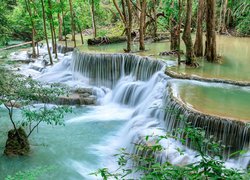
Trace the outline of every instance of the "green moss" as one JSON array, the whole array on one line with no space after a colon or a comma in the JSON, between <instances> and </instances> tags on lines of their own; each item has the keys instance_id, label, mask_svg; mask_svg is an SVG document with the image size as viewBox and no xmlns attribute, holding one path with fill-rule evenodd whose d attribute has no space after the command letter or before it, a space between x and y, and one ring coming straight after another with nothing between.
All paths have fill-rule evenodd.
<instances>
[{"instance_id":1,"label":"green moss","mask_svg":"<svg viewBox=\"0 0 250 180\"><path fill-rule=\"evenodd\" d=\"M28 138L25 132L22 128L19 128L17 131L17 132L13 129L8 132L8 139L7 139L5 148L4 153L5 155L10 156L22 155L26 155L28 154L30 150L30 146L28 140Z\"/></svg>"}]
</instances>

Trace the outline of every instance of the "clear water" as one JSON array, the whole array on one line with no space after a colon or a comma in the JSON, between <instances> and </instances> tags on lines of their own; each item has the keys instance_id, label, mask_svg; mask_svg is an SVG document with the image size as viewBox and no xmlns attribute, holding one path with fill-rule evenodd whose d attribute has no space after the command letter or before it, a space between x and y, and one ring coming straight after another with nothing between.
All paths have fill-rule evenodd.
<instances>
[{"instance_id":1,"label":"clear water","mask_svg":"<svg viewBox=\"0 0 250 180\"><path fill-rule=\"evenodd\" d=\"M220 63L210 63L203 59L197 59L198 63L200 64L200 68L190 68L183 65L179 67L173 67L170 69L181 74L194 75L203 77L208 78L213 78L226 79L238 81L245 81L250 82L250 69L249 71L250 63L250 38L245 38L226 36L221 36L217 35L217 54L222 57ZM139 55L150 56L167 60L176 60L176 56L159 56L159 53L165 51L170 51L170 42L167 40L154 43L146 42L146 51L142 52L138 52L138 43L132 43L132 51ZM114 44L95 46L87 46L86 43L77 47L84 52L92 52L115 53L122 53L125 51L122 49L126 48L126 42L122 43ZM181 49L185 50L185 47L183 43L181 43ZM193 34L193 39L195 37Z\"/></svg>"},{"instance_id":2,"label":"clear water","mask_svg":"<svg viewBox=\"0 0 250 180\"><path fill-rule=\"evenodd\" d=\"M67 125L53 127L45 125L40 125L38 134L35 131L30 140L32 152L28 157L6 157L2 155L0 156L0 179L4 179L8 175L12 175L19 171L31 170L40 167L52 166L53 169L40 177L40 179L92 179L88 174L97 170L98 168L105 167L109 160L104 157L107 153L102 151L101 147L109 146L108 141L110 139L114 139L117 133L125 123L128 118L130 110L122 107L110 105L112 106L85 107L85 106L73 108L73 114L69 114L65 119ZM7 135L7 131L12 127L7 117L6 110L0 109L1 116L0 127L1 125L0 138L0 145L1 143L0 152L2 154ZM16 116L20 119L20 114Z\"/></svg>"},{"instance_id":3,"label":"clear water","mask_svg":"<svg viewBox=\"0 0 250 180\"><path fill-rule=\"evenodd\" d=\"M190 107L194 109L207 114L225 117L231 119L237 119L245 121L250 122L250 113L249 109L250 97L250 87L241 87L230 85L210 83L197 82L193 81L186 81L180 80L172 84L175 91L175 95L179 98L186 104Z\"/></svg>"},{"instance_id":4,"label":"clear water","mask_svg":"<svg viewBox=\"0 0 250 180\"><path fill-rule=\"evenodd\" d=\"M117 138L127 121L131 118L131 114L134 110L116 105L107 105L95 107L82 107L74 108L74 114L69 115L65 118L66 122L66 126L60 127L53 127L42 125L39 129L39 133L34 133L30 140L32 151L30 157L9 158L0 155L0 180L8 175L12 175L18 171L28 170L40 166L56 166L53 171L42 175L40 179L92 179L88 174L101 167L106 167L113 163L113 159L107 154L114 154L115 144L119 144L119 140L128 141L128 138ZM187 81L177 81L176 86L178 90L178 96L187 104L197 110L210 114L236 118L243 120L249 119L250 115L248 110L250 99L249 89L243 89L233 86L228 86ZM241 54L239 62L234 60L238 53L237 49L241 47L241 41L236 45L235 50L228 51L226 47L232 45L239 40L233 38L228 41L224 40L219 43L218 47L225 57L228 53L229 62L234 62L228 64L229 69L227 70L227 64L225 60L223 64L211 64L204 66L209 69L202 68L189 70L194 75L196 70L209 74L216 73L225 78L233 76L236 80L242 75L243 78L248 77L247 65L248 61L243 58L249 56L248 50L239 51ZM148 106L153 102L151 98L146 98L146 103L138 105L137 110L141 115L133 118L132 125L127 127L127 129L136 128L129 133L139 132L149 133L149 129L153 132L159 131L156 119L148 120L146 116L150 113ZM85 45L80 49L83 51L116 53L114 52L123 52L123 48L126 47L124 42L119 44L113 44L95 47L88 47ZM1 126L0 133L0 151L3 152L8 130L12 127L7 118L6 110L0 109ZM169 51L169 41L165 41L145 45L148 50L142 53L138 52L141 55L151 55L157 57L160 51ZM135 43L132 48L136 51L138 47ZM176 159L176 154L172 153L173 161ZM157 92L162 96L161 90L156 89ZM243 65L235 66L235 62ZM144 87L151 87L150 83ZM186 157L192 158L189 153ZM155 122L156 127L152 128ZM245 47L250 47L247 43ZM160 85L164 89L165 85ZM171 148L172 151L177 148ZM249 42L248 38L245 42ZM156 97L156 94L151 95ZM227 39L228 37L221 37ZM128 134L124 133L123 136Z\"/></svg>"},{"instance_id":5,"label":"clear water","mask_svg":"<svg viewBox=\"0 0 250 180\"><path fill-rule=\"evenodd\" d=\"M201 67L195 68L185 67L183 64L179 67L173 67L170 69L181 74L194 75L207 78L214 78L234 80L237 81L250 82L250 69L249 71L250 63L250 38L245 38L222 36L217 36L217 52L222 58L222 63L210 63L203 59L197 60Z\"/></svg>"}]
</instances>

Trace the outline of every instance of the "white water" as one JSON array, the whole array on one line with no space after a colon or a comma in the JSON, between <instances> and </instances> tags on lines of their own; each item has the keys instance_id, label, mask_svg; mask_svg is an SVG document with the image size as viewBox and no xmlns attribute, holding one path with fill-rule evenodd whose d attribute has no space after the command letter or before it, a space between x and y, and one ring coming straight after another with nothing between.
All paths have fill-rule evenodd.
<instances>
[{"instance_id":1,"label":"white water","mask_svg":"<svg viewBox=\"0 0 250 180\"><path fill-rule=\"evenodd\" d=\"M69 120L65 123L76 123L90 121L94 121L126 120L129 119L125 127L119 130L117 134L107 137L105 141L100 144L96 144L91 147L94 153L98 155L100 159L100 163L99 167L107 167L114 171L117 167L115 158L113 156L119 148L127 148L128 151L132 153L135 149L133 143L140 141L144 136L151 135L161 135L166 133L163 120L164 112L161 108L164 107L163 102L163 96L167 93L166 88L169 78L163 72L164 66L163 69L157 72L147 81L135 80L132 74L128 75L122 75L112 90L104 87L94 87L101 92L99 98L101 105L93 108L92 112L87 115L76 117ZM37 74L35 78L41 81L48 82L57 82L64 83L72 87L83 87L90 86L88 77L83 77L78 73L72 72L72 61L71 56L66 56L59 63L45 71ZM196 156L197 154L180 143L172 139L167 139L161 142L166 149L163 154L159 156L161 162L166 160L175 165L183 165L200 160ZM97 167L87 163L73 159L69 159L65 162L75 169L75 171L84 177L90 179L88 174L96 170ZM228 160L226 164L229 167L246 168L249 160L249 158L234 160ZM177 149L183 149L185 153L181 156Z\"/></svg>"}]
</instances>

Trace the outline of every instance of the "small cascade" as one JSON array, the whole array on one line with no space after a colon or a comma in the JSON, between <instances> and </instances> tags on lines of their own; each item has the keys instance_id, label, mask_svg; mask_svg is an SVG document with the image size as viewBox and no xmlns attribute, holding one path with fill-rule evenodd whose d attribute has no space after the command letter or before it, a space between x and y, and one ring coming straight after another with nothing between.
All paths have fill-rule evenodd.
<instances>
[{"instance_id":1,"label":"small cascade","mask_svg":"<svg viewBox=\"0 0 250 180\"><path fill-rule=\"evenodd\" d=\"M142 57L134 55L128 54L96 54L80 53L74 50L73 57L72 69L75 74L75 79L83 77L88 79L90 85L101 86L112 88L116 85L118 81L122 77L128 76L129 75L135 79L133 80L145 81L149 80L152 76L155 73L163 68L164 64L160 61L153 60L147 57Z\"/></svg>"},{"instance_id":2,"label":"small cascade","mask_svg":"<svg viewBox=\"0 0 250 180\"><path fill-rule=\"evenodd\" d=\"M223 158L228 159L230 154L236 151L243 150L243 149L247 150L249 149L250 135L250 129L244 122L231 120L209 115L203 114L190 109L183 103L173 96L171 88L169 86L169 92L164 98L164 104L166 111L164 119L164 125L167 131L171 131L176 128L180 128L184 127L184 121L180 120L179 115L183 115L183 119L187 120L192 126L201 128L205 130L207 137L212 136L218 141L225 145L226 147L223 153Z\"/></svg>"},{"instance_id":3,"label":"small cascade","mask_svg":"<svg viewBox=\"0 0 250 180\"><path fill-rule=\"evenodd\" d=\"M156 85L160 82L160 77L158 76L162 73L160 70L159 72L154 74L149 81L135 81L133 77L129 76L122 78L113 89L111 97L108 101L110 101L121 104L127 105L131 107L135 107L139 105L140 104L143 106L145 99L147 99ZM153 94L156 95L156 94L157 93Z\"/></svg>"},{"instance_id":4,"label":"small cascade","mask_svg":"<svg viewBox=\"0 0 250 180\"><path fill-rule=\"evenodd\" d=\"M217 140L222 142L227 147L223 153L224 159L228 159L230 153L244 149L249 150L250 132L248 127L245 123L211 116L200 113L190 109L183 104L176 98L172 95L171 84L175 80L164 74L165 62L158 60L154 60L147 57L142 57L130 54L98 54L82 53L74 51L71 60L68 61L69 64L62 62L58 66L54 71L55 75L49 74L53 72L46 73L41 78L47 81L53 76L60 82L82 82L86 85L96 86L105 90L105 97L103 94L99 99L102 105L113 104L117 104L130 107L135 109L128 123L121 133L119 141L123 142L122 147L127 147L130 151L144 156L150 152L139 151L134 144L149 144L155 140L145 142L145 136L150 135L161 135L167 132L173 132L174 129L184 127L184 121L180 121L179 114L182 114L193 126L203 128L208 136L213 135ZM190 149L191 147L183 145L175 140L171 139L162 141L162 145L168 149L155 157L160 162L168 160L171 164L182 165L197 161L196 152ZM241 160L232 160L234 165L246 168L249 160L244 160L244 166ZM186 152L182 155L176 150L181 147ZM104 89L109 88L109 90Z\"/></svg>"}]
</instances>

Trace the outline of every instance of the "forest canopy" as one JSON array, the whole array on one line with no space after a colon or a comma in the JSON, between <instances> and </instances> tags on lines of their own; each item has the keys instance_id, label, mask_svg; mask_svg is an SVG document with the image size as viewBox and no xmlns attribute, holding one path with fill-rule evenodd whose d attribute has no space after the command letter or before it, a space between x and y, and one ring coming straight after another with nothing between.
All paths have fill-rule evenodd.
<instances>
[{"instance_id":1,"label":"forest canopy","mask_svg":"<svg viewBox=\"0 0 250 180\"><path fill-rule=\"evenodd\" d=\"M60 37L66 34L70 34L72 30L71 16L72 14L76 33L82 31L90 35L92 26L95 26L96 36L122 35L124 28L120 16L112 0L75 0L71 1L65 0L43 0L45 7L45 12L48 17L53 17L53 24L56 30L56 36ZM44 36L43 29L42 0L1 0L0 13L0 45L6 45L11 39L32 40L32 22L35 27L35 39L38 41L45 38ZM250 3L246 0L241 0L237 1L233 0L225 0L223 1L216 1L216 28L218 32L225 33L233 33L234 35L245 36L250 35L250 29L249 25L250 21ZM178 12L178 0L154 0L146 2L146 24L148 25L145 31L148 33L154 32L153 17L157 16L157 31L170 31L171 25L171 21L177 20ZM197 23L196 14L198 13L199 5L198 1L193 1L192 12L192 28L197 28ZM132 16L137 17L140 13L140 8L137 0L131 0L132 4ZM133 19L132 29L134 30L139 29L139 23L134 17ZM49 29L50 18L46 18L47 28ZM185 4L183 0L183 8L186 9ZM72 9L70 9L70 5L72 2ZM117 1L117 2L120 7L120 1Z\"/></svg>"}]
</instances>

